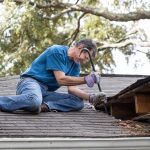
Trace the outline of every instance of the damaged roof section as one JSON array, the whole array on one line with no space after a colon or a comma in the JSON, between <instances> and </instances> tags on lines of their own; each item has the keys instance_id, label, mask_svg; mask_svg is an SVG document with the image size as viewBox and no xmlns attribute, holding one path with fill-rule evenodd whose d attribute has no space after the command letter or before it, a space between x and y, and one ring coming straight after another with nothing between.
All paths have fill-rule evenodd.
<instances>
[{"instance_id":1,"label":"damaged roof section","mask_svg":"<svg viewBox=\"0 0 150 150\"><path fill-rule=\"evenodd\" d=\"M107 106L110 108L111 114L117 118L125 119L142 120L150 120L150 77L145 77L147 78L137 80L136 82L130 85L122 90L117 94L113 96L108 97L108 101ZM98 107L102 107L104 106L100 106Z\"/></svg>"}]
</instances>

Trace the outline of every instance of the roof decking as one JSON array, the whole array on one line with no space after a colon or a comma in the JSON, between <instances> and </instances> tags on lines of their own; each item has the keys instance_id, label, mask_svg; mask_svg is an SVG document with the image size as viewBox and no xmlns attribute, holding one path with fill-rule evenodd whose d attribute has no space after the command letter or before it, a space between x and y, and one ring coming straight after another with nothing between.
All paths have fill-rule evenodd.
<instances>
[{"instance_id":1,"label":"roof decking","mask_svg":"<svg viewBox=\"0 0 150 150\"><path fill-rule=\"evenodd\" d=\"M25 113L20 113L12 114L8 113L0 112L0 137L82 137L91 137L95 138L100 137L119 137L142 136L149 136L150 134L149 132L150 128L149 124L147 125L136 122L135 128L124 128L120 121L111 116L101 112L95 110L90 107L87 107L81 111L77 112L70 112L66 113L60 112L55 112L41 113L38 115L33 115ZM102 77L101 85L103 90L110 96L118 93L122 89L128 86L132 83L141 78L140 76L131 77L131 76L120 77L118 76L108 76L106 77ZM0 95L10 95L15 94L15 87L18 80L18 76L0 78ZM79 87L90 92L98 92L98 88L96 86L91 89L84 85ZM63 87L58 91L63 92L67 90ZM136 131L139 130L140 132Z\"/></svg>"}]
</instances>

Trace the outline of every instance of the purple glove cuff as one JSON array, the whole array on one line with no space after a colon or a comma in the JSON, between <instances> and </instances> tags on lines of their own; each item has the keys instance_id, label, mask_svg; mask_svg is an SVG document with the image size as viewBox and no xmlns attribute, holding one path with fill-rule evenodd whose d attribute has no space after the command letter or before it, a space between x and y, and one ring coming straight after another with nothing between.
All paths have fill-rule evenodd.
<instances>
[{"instance_id":1,"label":"purple glove cuff","mask_svg":"<svg viewBox=\"0 0 150 150\"><path fill-rule=\"evenodd\" d=\"M87 87L93 87L95 82L96 82L95 75L93 74L89 75L88 75L84 77L87 85L89 86Z\"/></svg>"},{"instance_id":2,"label":"purple glove cuff","mask_svg":"<svg viewBox=\"0 0 150 150\"><path fill-rule=\"evenodd\" d=\"M93 104L94 100L96 96L94 93L93 93L89 95L89 103Z\"/></svg>"}]
</instances>

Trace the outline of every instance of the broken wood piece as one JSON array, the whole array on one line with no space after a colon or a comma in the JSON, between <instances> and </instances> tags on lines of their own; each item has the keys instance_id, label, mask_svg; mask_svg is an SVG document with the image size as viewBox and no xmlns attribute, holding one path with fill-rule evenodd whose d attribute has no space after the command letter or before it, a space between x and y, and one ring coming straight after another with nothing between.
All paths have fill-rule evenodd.
<instances>
[{"instance_id":1,"label":"broken wood piece","mask_svg":"<svg viewBox=\"0 0 150 150\"><path fill-rule=\"evenodd\" d=\"M150 111L150 94L140 93L141 94L136 94L135 97L135 105L136 113L139 113L137 114L142 113L149 113Z\"/></svg>"}]
</instances>

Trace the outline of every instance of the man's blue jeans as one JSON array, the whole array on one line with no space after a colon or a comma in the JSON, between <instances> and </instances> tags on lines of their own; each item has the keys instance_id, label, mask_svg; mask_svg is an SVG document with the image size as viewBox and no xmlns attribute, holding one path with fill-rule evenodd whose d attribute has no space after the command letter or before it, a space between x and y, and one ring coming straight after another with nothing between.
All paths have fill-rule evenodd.
<instances>
[{"instance_id":1,"label":"man's blue jeans","mask_svg":"<svg viewBox=\"0 0 150 150\"><path fill-rule=\"evenodd\" d=\"M48 91L48 87L45 85L32 78L21 78L21 80L19 81L17 86L16 95L12 96L0 96L0 110L9 112L13 112L17 110L26 110L32 112L36 112L40 109L40 105L43 103L47 105L50 111L53 110L61 111L64 112L81 110L84 106L84 104L83 100L73 95L69 94L60 93L52 92Z\"/></svg>"}]
</instances>

